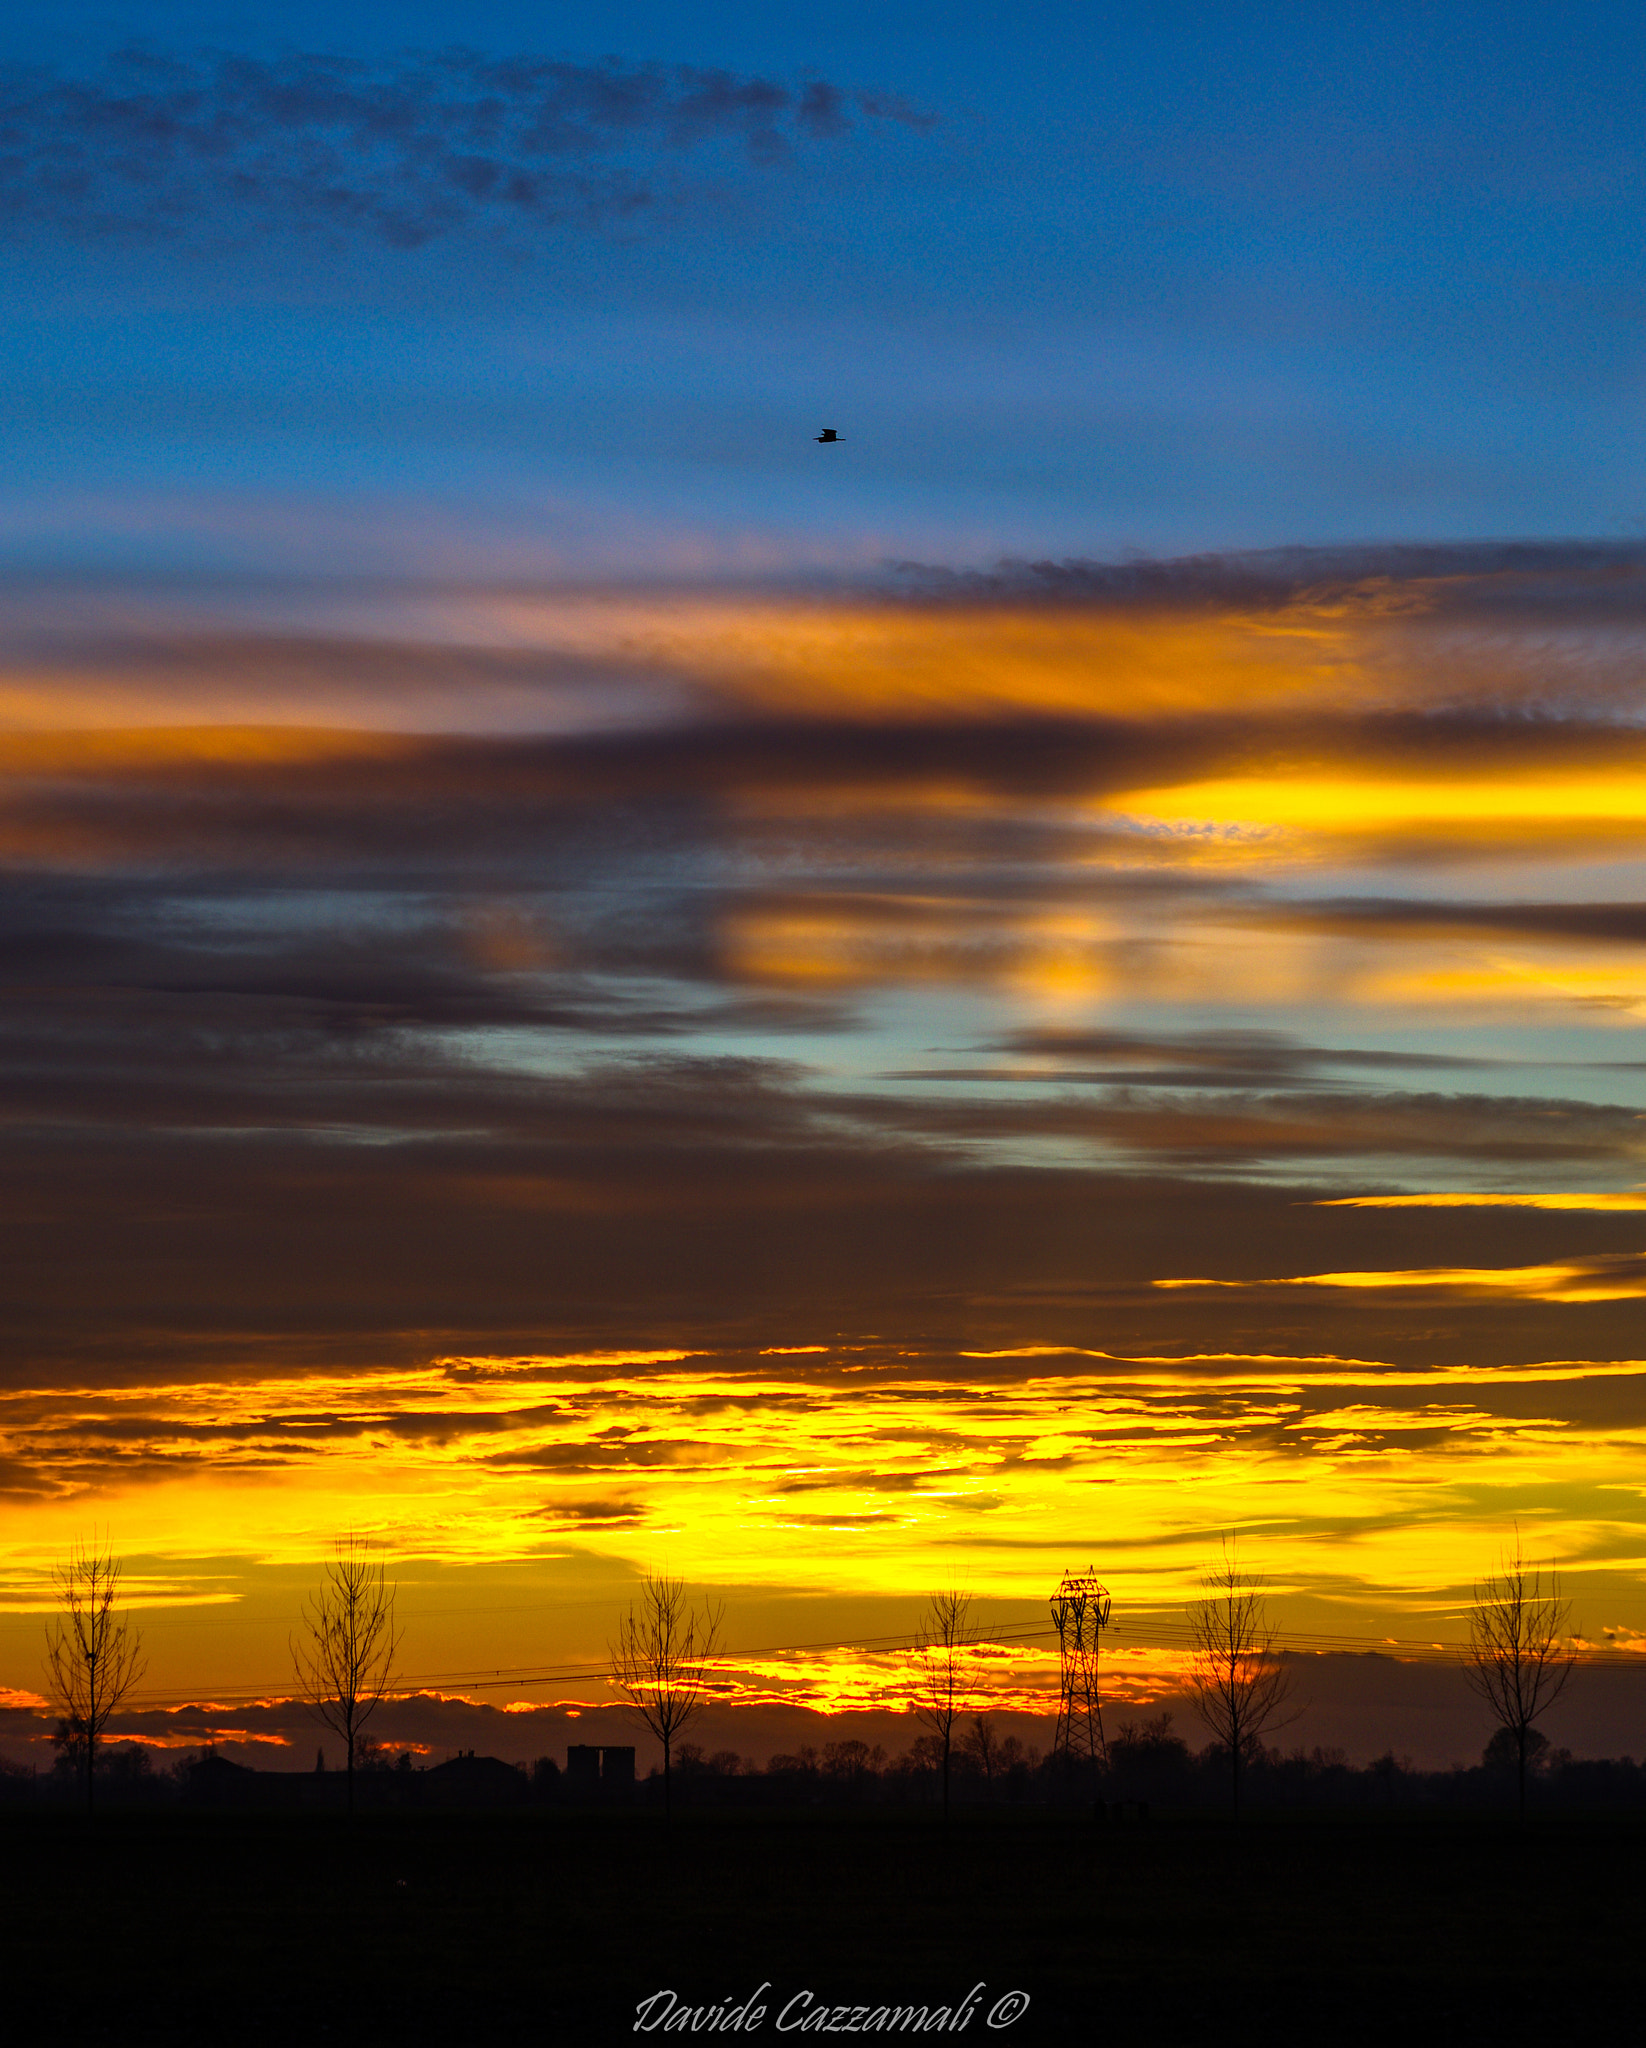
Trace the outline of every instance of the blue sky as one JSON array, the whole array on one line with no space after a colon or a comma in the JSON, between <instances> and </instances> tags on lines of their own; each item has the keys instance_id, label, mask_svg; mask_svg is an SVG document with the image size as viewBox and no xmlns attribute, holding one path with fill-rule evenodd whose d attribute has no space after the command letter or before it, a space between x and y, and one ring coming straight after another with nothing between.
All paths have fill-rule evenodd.
<instances>
[{"instance_id":1,"label":"blue sky","mask_svg":"<svg viewBox=\"0 0 1646 2048\"><path fill-rule=\"evenodd\" d=\"M31 5L10 10L5 44L22 61L4 170L15 211L5 369L5 552L17 560L162 566L483 568L518 574L854 571L900 555L950 561L1411 537L1637 534L1644 519L1637 241L1645 169L1637 22L1624 10L1587 10L1578 30L1543 9L1046 8L1006 26L993 8L483 8L92 8L74 19ZM533 159L553 193L534 207L461 195L415 243L386 215L414 186L407 154L380 154L231 73L250 58L281 88L343 73L360 96L423 98L433 133L479 91L451 52L617 69L679 99L678 66L787 94L768 141L754 119L600 131ZM109 139L107 103L141 94L174 116L191 93L215 110L214 157L150 133L138 162ZM349 213L302 186L304 148L351 151L370 203ZM292 181L250 203L232 176L285 162ZM807 123L800 97L820 81L839 93L837 118ZM829 422L848 443L823 457L808 437ZM65 78L102 97L66 111ZM178 68L136 73L133 47ZM51 182L70 149L79 182Z\"/></svg>"}]
</instances>

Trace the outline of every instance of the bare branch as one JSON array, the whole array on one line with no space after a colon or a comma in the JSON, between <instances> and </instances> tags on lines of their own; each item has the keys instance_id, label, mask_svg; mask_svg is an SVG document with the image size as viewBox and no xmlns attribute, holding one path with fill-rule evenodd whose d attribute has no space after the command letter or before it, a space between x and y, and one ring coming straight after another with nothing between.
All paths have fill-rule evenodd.
<instances>
[{"instance_id":1,"label":"bare branch","mask_svg":"<svg viewBox=\"0 0 1646 2048\"><path fill-rule=\"evenodd\" d=\"M925 1613L916 1629L913 1654L914 1688L910 1706L933 1731L941 1745L944 1813L947 1819L949 1803L950 1761L956 1723L969 1708L969 1689L973 1681L976 1637L969 1620L971 1594L954 1589L931 1593Z\"/></svg>"},{"instance_id":2,"label":"bare branch","mask_svg":"<svg viewBox=\"0 0 1646 2048\"><path fill-rule=\"evenodd\" d=\"M334 1560L325 1567L320 1591L304 1604L301 1636L289 1640L300 1694L313 1714L344 1741L349 1805L352 1812L354 1768L371 1715L394 1684L393 1663L403 1637L394 1620L395 1588L386 1584L384 1565L373 1561L369 1544L352 1533L337 1543Z\"/></svg>"},{"instance_id":3,"label":"bare branch","mask_svg":"<svg viewBox=\"0 0 1646 2048\"><path fill-rule=\"evenodd\" d=\"M648 1572L639 1597L619 1623L617 1639L608 1645L611 1681L663 1748L666 1812L671 1802L672 1748L677 1737L699 1711L708 1685L709 1667L719 1650L724 1618L724 1606L706 1598L701 1615L687 1601L684 1581Z\"/></svg>"},{"instance_id":4,"label":"bare branch","mask_svg":"<svg viewBox=\"0 0 1646 2048\"><path fill-rule=\"evenodd\" d=\"M1568 1682L1576 1655L1562 1646L1569 1635L1570 1605L1559 1597L1557 1577L1551 1569L1546 1591L1541 1570L1525 1561L1517 1528L1512 1552L1503 1556L1501 1573L1478 1584L1469 1618L1470 1640L1464 1663L1464 1680L1486 1702L1501 1726L1512 1734L1516 1748L1520 1810L1525 1811L1527 1762L1534 1723L1556 1702Z\"/></svg>"},{"instance_id":5,"label":"bare branch","mask_svg":"<svg viewBox=\"0 0 1646 2048\"><path fill-rule=\"evenodd\" d=\"M1263 1732L1294 1717L1281 1712L1290 1691L1290 1674L1277 1657L1260 1580L1240 1569L1232 1542L1225 1541L1221 1565L1203 1580L1203 1597L1187 1611L1194 1650L1187 1687L1197 1714L1230 1758L1232 1802L1238 1813L1241 1768L1259 1749Z\"/></svg>"},{"instance_id":6,"label":"bare branch","mask_svg":"<svg viewBox=\"0 0 1646 2048\"><path fill-rule=\"evenodd\" d=\"M111 1717L147 1669L139 1635L126 1620L115 1616L114 1605L122 1569L120 1562L94 1543L76 1545L67 1561L57 1569L56 1579L64 1613L46 1627L46 1658L48 1691L71 1736L85 1744L88 1808L92 1802L97 1742Z\"/></svg>"}]
</instances>

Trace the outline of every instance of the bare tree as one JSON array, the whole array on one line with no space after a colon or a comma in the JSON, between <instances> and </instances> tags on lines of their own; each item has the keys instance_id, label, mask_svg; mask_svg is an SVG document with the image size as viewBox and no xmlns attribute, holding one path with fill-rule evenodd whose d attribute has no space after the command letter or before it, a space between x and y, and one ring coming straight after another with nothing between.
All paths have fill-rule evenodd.
<instances>
[{"instance_id":1,"label":"bare tree","mask_svg":"<svg viewBox=\"0 0 1646 2048\"><path fill-rule=\"evenodd\" d=\"M1274 1635L1260 1588L1262 1582L1240 1568L1233 1545L1225 1542L1221 1564L1202 1581L1203 1597L1187 1610L1193 1651L1187 1689L1196 1711L1230 1761L1232 1809L1238 1817L1242 1767L1258 1749L1264 1730L1292 1718L1281 1711L1290 1691L1290 1675L1274 1652Z\"/></svg>"},{"instance_id":2,"label":"bare tree","mask_svg":"<svg viewBox=\"0 0 1646 2048\"><path fill-rule=\"evenodd\" d=\"M1570 1606L1560 1598L1556 1576L1551 1569L1546 1591L1541 1571L1524 1560L1517 1529L1512 1553L1503 1556L1501 1573L1478 1584L1469 1617L1470 1638L1464 1665L1465 1680L1488 1705L1513 1743L1517 1767L1519 1810L1525 1816L1527 1766L1536 1741L1535 1723L1558 1698L1569 1680L1576 1656L1560 1647L1569 1633Z\"/></svg>"},{"instance_id":3,"label":"bare tree","mask_svg":"<svg viewBox=\"0 0 1646 2048\"><path fill-rule=\"evenodd\" d=\"M932 1730L941 1747L943 1811L947 1825L950 1802L950 1764L955 1728L968 1706L968 1689L972 1680L975 1636L969 1621L970 1595L957 1589L932 1593L914 1638L915 1688L912 1704L915 1713Z\"/></svg>"},{"instance_id":4,"label":"bare tree","mask_svg":"<svg viewBox=\"0 0 1646 2048\"><path fill-rule=\"evenodd\" d=\"M348 1812L353 1814L355 1765L364 1750L364 1726L394 1682L393 1665L402 1637L395 1624L395 1588L386 1583L384 1565L373 1560L370 1544L352 1533L337 1543L333 1560L325 1567L319 1592L304 1603L301 1635L289 1640L300 1693L314 1715L343 1740L345 1746Z\"/></svg>"},{"instance_id":5,"label":"bare tree","mask_svg":"<svg viewBox=\"0 0 1646 2048\"><path fill-rule=\"evenodd\" d=\"M649 1572L643 1580L640 1595L619 1623L617 1639L609 1645L610 1679L664 1750L665 1820L672 1818L672 1755L674 1742L701 1707L709 1678L708 1668L719 1649L724 1617L724 1606L706 1598L700 1615L687 1600L684 1581Z\"/></svg>"},{"instance_id":6,"label":"bare tree","mask_svg":"<svg viewBox=\"0 0 1646 2048\"><path fill-rule=\"evenodd\" d=\"M978 1711L971 1716L969 1729L962 1739L962 1747L975 1761L983 1776L986 1794L992 1796L995 1774L1001 1762L1001 1736L992 1715L986 1711Z\"/></svg>"},{"instance_id":7,"label":"bare tree","mask_svg":"<svg viewBox=\"0 0 1646 2048\"><path fill-rule=\"evenodd\" d=\"M94 1543L76 1546L55 1574L64 1613L46 1627L48 1685L53 1703L61 1715L70 1750L81 1748L85 1759L88 1813L92 1810L97 1743L108 1722L146 1669L139 1634L113 1610L122 1564Z\"/></svg>"}]
</instances>

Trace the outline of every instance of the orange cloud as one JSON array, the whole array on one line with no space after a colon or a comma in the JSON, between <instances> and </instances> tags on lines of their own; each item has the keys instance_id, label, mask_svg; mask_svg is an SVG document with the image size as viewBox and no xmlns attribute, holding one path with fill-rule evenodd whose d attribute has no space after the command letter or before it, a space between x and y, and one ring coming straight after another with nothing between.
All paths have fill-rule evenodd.
<instances>
[{"instance_id":1,"label":"orange cloud","mask_svg":"<svg viewBox=\"0 0 1646 2048\"><path fill-rule=\"evenodd\" d=\"M1574 1192L1508 1193L1457 1191L1392 1195L1319 1198L1315 1206L1326 1208L1521 1208L1558 1211L1631 1212L1646 1210L1646 1192Z\"/></svg>"},{"instance_id":2,"label":"orange cloud","mask_svg":"<svg viewBox=\"0 0 1646 2048\"><path fill-rule=\"evenodd\" d=\"M1162 1278L1151 1284L1161 1290L1211 1288L1236 1290L1315 1287L1372 1290L1429 1289L1465 1295L1503 1294L1553 1302L1602 1302L1646 1297L1646 1254L1595 1257L1514 1268L1442 1268L1324 1273L1250 1280Z\"/></svg>"}]
</instances>

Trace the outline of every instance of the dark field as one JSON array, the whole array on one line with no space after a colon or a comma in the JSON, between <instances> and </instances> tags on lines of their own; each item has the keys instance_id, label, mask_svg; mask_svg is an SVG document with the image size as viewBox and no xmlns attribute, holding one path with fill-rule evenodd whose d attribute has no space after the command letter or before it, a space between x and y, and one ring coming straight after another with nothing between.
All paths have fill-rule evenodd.
<instances>
[{"instance_id":1,"label":"dark field","mask_svg":"<svg viewBox=\"0 0 1646 2048\"><path fill-rule=\"evenodd\" d=\"M665 1986L695 2002L740 2001L770 1979L764 2024L734 2039L816 2038L776 2027L784 2002L806 1988L833 2005L957 2004L979 1979L987 1988L965 2033L971 2041L1099 2041L1117 2030L1144 2042L1638 2039L1643 1884L1639 1822L1565 1818L1518 1827L1464 1819L1257 1819L1242 1828L1172 1818L1113 1827L1037 1810L959 1816L948 1838L933 1815L685 1815L669 1840L653 1816L582 1814L488 1816L368 1815L353 1826L320 1816L106 1815L95 1824L37 1812L5 1819L7 1991L0 2032L8 2042L581 2043L632 2040L637 2002ZM1030 1994L1026 2017L991 2031L988 2009L1013 1988Z\"/></svg>"}]
</instances>

